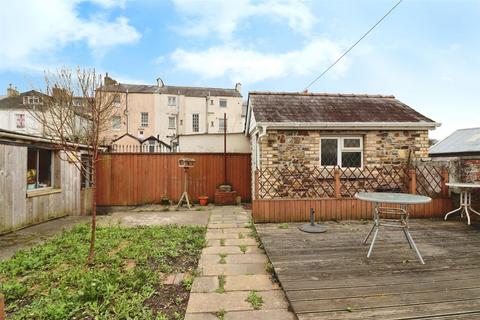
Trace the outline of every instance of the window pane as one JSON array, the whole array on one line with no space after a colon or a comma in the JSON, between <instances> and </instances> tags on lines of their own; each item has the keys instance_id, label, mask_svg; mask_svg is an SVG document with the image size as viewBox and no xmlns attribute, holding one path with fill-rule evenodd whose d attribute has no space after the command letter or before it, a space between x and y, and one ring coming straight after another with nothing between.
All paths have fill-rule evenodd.
<instances>
[{"instance_id":1,"label":"window pane","mask_svg":"<svg viewBox=\"0 0 480 320\"><path fill-rule=\"evenodd\" d=\"M141 112L141 126L143 127L147 127L148 125L148 112Z\"/></svg>"},{"instance_id":2,"label":"window pane","mask_svg":"<svg viewBox=\"0 0 480 320\"><path fill-rule=\"evenodd\" d=\"M338 155L337 151L338 151L337 139L321 139L321 165L324 166L336 166L338 163Z\"/></svg>"},{"instance_id":3,"label":"window pane","mask_svg":"<svg viewBox=\"0 0 480 320\"><path fill-rule=\"evenodd\" d=\"M51 186L51 176L52 158L52 154L51 150L38 149L39 154L38 175L38 180L39 184L38 187L47 187Z\"/></svg>"},{"instance_id":4,"label":"window pane","mask_svg":"<svg viewBox=\"0 0 480 320\"><path fill-rule=\"evenodd\" d=\"M174 117L169 117L169 128L175 128L176 126L176 118Z\"/></svg>"},{"instance_id":5,"label":"window pane","mask_svg":"<svg viewBox=\"0 0 480 320\"><path fill-rule=\"evenodd\" d=\"M219 120L219 131L224 131L225 129L225 119L221 118Z\"/></svg>"},{"instance_id":6,"label":"window pane","mask_svg":"<svg viewBox=\"0 0 480 320\"><path fill-rule=\"evenodd\" d=\"M112 128L115 129L119 129L121 126L121 120L120 116L114 116L112 119Z\"/></svg>"},{"instance_id":7,"label":"window pane","mask_svg":"<svg viewBox=\"0 0 480 320\"><path fill-rule=\"evenodd\" d=\"M32 189L36 188L37 176L36 164L37 162L37 149L29 148L28 147L27 156L27 189Z\"/></svg>"},{"instance_id":8,"label":"window pane","mask_svg":"<svg viewBox=\"0 0 480 320\"><path fill-rule=\"evenodd\" d=\"M361 152L342 152L342 167L361 167Z\"/></svg>"},{"instance_id":9,"label":"window pane","mask_svg":"<svg viewBox=\"0 0 480 320\"><path fill-rule=\"evenodd\" d=\"M219 102L219 106L222 107L227 107L227 100L223 99L220 99Z\"/></svg>"},{"instance_id":10,"label":"window pane","mask_svg":"<svg viewBox=\"0 0 480 320\"><path fill-rule=\"evenodd\" d=\"M195 132L199 132L199 114L193 114L192 117L192 131Z\"/></svg>"},{"instance_id":11,"label":"window pane","mask_svg":"<svg viewBox=\"0 0 480 320\"><path fill-rule=\"evenodd\" d=\"M347 148L359 148L360 146L360 139L356 138L346 138L342 141L344 141L344 147Z\"/></svg>"}]
</instances>

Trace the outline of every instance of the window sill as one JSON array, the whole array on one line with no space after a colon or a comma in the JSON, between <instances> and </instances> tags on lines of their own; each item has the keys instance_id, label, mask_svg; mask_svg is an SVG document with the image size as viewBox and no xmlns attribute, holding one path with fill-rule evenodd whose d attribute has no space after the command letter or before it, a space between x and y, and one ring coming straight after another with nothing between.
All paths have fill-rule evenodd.
<instances>
[{"instance_id":1,"label":"window sill","mask_svg":"<svg viewBox=\"0 0 480 320\"><path fill-rule=\"evenodd\" d=\"M40 196L48 195L52 194L61 193L62 190L60 189L48 188L40 188L42 189L31 190L27 190L27 192L26 197L29 198Z\"/></svg>"}]
</instances>

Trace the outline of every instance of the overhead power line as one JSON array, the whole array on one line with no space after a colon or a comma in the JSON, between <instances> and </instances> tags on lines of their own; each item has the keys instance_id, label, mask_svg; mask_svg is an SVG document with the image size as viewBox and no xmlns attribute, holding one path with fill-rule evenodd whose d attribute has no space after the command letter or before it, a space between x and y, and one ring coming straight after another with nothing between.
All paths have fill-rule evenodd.
<instances>
[{"instance_id":1,"label":"overhead power line","mask_svg":"<svg viewBox=\"0 0 480 320\"><path fill-rule=\"evenodd\" d=\"M316 82L323 76L332 68L344 57L360 42L377 26L399 5L403 0L399 0L388 12L369 29L366 33L351 46L333 63L327 68L318 76L306 86L305 91L306 91Z\"/></svg>"}]
</instances>

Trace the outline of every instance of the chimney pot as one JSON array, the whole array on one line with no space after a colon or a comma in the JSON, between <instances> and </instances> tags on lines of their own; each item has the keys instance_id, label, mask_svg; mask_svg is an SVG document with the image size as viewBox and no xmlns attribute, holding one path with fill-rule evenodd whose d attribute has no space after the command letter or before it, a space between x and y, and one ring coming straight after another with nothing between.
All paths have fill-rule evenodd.
<instances>
[{"instance_id":1,"label":"chimney pot","mask_svg":"<svg viewBox=\"0 0 480 320\"><path fill-rule=\"evenodd\" d=\"M164 83L163 81L159 76L156 80L158 88L159 87L164 87Z\"/></svg>"},{"instance_id":2,"label":"chimney pot","mask_svg":"<svg viewBox=\"0 0 480 320\"><path fill-rule=\"evenodd\" d=\"M236 91L240 93L241 93L242 86L241 83L236 83L235 88Z\"/></svg>"}]
</instances>

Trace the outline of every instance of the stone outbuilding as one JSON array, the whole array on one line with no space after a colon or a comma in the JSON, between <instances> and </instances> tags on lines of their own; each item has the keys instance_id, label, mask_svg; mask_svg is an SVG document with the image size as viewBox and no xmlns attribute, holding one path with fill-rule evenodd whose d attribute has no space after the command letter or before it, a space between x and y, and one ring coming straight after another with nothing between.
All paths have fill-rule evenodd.
<instances>
[{"instance_id":1,"label":"stone outbuilding","mask_svg":"<svg viewBox=\"0 0 480 320\"><path fill-rule=\"evenodd\" d=\"M285 92L249 92L245 134L250 137L252 156L252 181L255 181L256 172L260 169L273 168L316 168L320 167L361 168L382 165L399 166L411 161L428 159L429 131L441 125L391 96L355 94L337 94ZM255 193L255 184L252 189Z\"/></svg>"}]
</instances>

